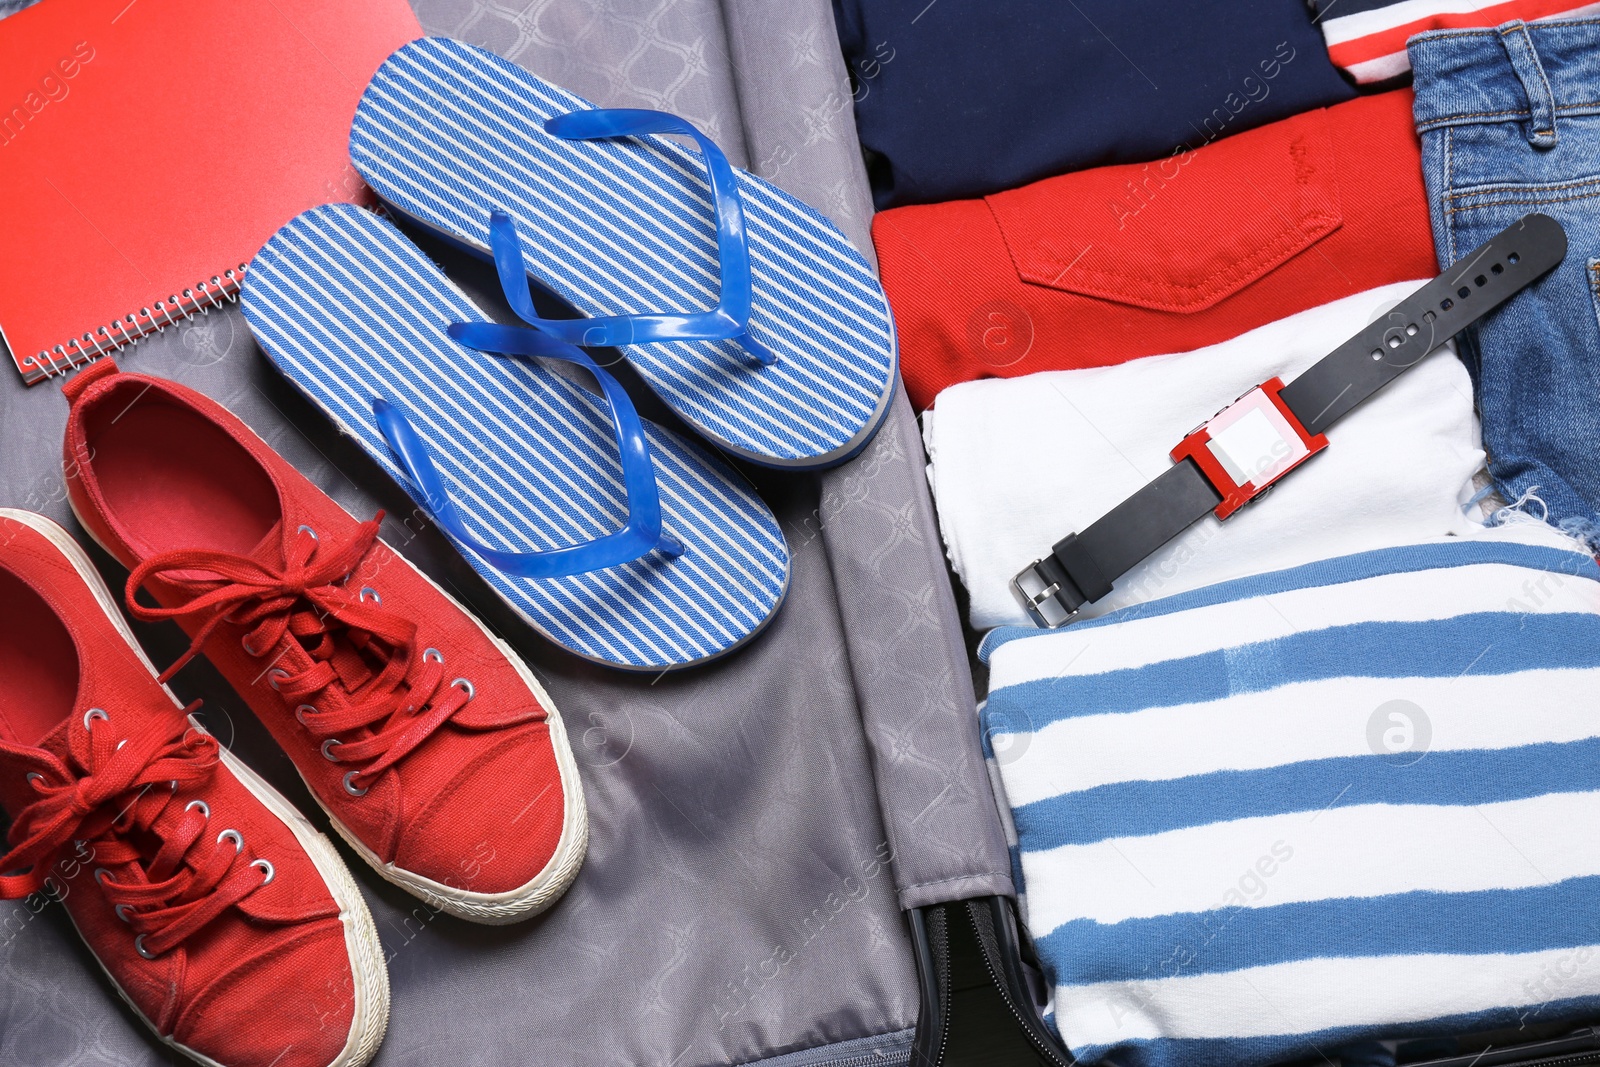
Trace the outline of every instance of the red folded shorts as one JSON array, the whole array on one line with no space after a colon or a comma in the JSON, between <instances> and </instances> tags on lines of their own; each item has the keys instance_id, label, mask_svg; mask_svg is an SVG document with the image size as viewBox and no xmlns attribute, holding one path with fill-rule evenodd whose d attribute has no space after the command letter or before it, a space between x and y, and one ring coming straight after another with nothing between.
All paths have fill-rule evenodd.
<instances>
[{"instance_id":1,"label":"red folded shorts","mask_svg":"<svg viewBox=\"0 0 1600 1067\"><path fill-rule=\"evenodd\" d=\"M1138 357L1204 347L1308 308L1387 283L1429 277L1437 273L1409 89L1400 89L1299 115L1146 164L1112 166L1068 174L983 198L893 209L877 215L873 229L882 275L897 321L903 378L914 405L927 408L941 389L961 381L1112 364Z\"/></svg>"}]
</instances>

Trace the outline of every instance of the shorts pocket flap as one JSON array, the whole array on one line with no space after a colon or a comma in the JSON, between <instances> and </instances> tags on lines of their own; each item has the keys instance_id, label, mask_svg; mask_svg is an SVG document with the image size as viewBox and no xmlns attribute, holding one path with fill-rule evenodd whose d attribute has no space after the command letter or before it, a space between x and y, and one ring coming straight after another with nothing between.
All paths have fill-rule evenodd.
<instances>
[{"instance_id":1,"label":"shorts pocket flap","mask_svg":"<svg viewBox=\"0 0 1600 1067\"><path fill-rule=\"evenodd\" d=\"M1197 151L1182 147L1170 157L1149 164L1106 167L1045 180L987 198L1021 280L1035 285L1155 310L1193 313L1210 307L1264 275L1342 225L1332 145L1325 114L1319 110L1217 141Z\"/></svg>"}]
</instances>

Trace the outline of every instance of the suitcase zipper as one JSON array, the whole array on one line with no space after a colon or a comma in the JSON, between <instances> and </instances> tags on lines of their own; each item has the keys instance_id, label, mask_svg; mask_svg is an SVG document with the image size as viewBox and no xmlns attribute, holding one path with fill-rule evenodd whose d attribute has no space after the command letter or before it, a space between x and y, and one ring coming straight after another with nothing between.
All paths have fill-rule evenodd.
<instances>
[{"instance_id":1,"label":"suitcase zipper","mask_svg":"<svg viewBox=\"0 0 1600 1067\"><path fill-rule=\"evenodd\" d=\"M1586 1028L1567 1036L1523 1045L1488 1049L1475 1054L1468 1054L1417 1062L1406 1067L1474 1067L1480 1063L1497 1067L1576 1067L1588 1064L1600 1064L1600 1029ZM1523 1054L1518 1058L1505 1058L1519 1053Z\"/></svg>"},{"instance_id":2,"label":"suitcase zipper","mask_svg":"<svg viewBox=\"0 0 1600 1067\"><path fill-rule=\"evenodd\" d=\"M948 1004L951 982L951 967L949 953L948 911L941 908L938 921L932 923L929 932L938 978L938 993L946 1008L941 1012L939 1044L934 1067L944 1067L947 1048L949 1043L950 1015Z\"/></svg>"},{"instance_id":3,"label":"suitcase zipper","mask_svg":"<svg viewBox=\"0 0 1600 1067\"><path fill-rule=\"evenodd\" d=\"M884 1067L902 1062L896 1059L890 1059L877 1053L868 1053L843 1060L830 1060L820 1064L816 1067ZM909 1058L905 1062L909 1063Z\"/></svg>"},{"instance_id":4,"label":"suitcase zipper","mask_svg":"<svg viewBox=\"0 0 1600 1067\"><path fill-rule=\"evenodd\" d=\"M1565 1055L1502 1062L1498 1067L1566 1067L1566 1065L1583 1065L1600 1063L1600 1050ZM1416 1067L1428 1067L1425 1063Z\"/></svg>"},{"instance_id":5,"label":"suitcase zipper","mask_svg":"<svg viewBox=\"0 0 1600 1067\"><path fill-rule=\"evenodd\" d=\"M993 949L987 938L983 937L976 910L980 905L975 901L966 901L968 918L972 925L989 978L1031 1045L1049 1062L1059 1067L1075 1067L1075 1061L1064 1059L1060 1053L1036 1033L1035 1029L1041 1025L1036 1016L1025 1016L1017 1006L1009 988L1002 980L1000 970L992 957Z\"/></svg>"}]
</instances>

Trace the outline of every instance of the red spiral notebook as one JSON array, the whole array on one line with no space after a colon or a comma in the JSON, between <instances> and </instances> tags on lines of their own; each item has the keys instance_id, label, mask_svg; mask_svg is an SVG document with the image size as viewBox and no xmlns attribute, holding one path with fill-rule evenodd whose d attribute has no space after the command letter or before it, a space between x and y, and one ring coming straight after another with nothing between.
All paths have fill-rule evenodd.
<instances>
[{"instance_id":1,"label":"red spiral notebook","mask_svg":"<svg viewBox=\"0 0 1600 1067\"><path fill-rule=\"evenodd\" d=\"M248 261L277 228L305 208L332 201L366 202L371 195L348 164L348 132L358 99L373 72L390 53L422 32L406 0L45 0L0 22L0 334L28 384L61 374L196 312L235 299Z\"/></svg>"}]
</instances>

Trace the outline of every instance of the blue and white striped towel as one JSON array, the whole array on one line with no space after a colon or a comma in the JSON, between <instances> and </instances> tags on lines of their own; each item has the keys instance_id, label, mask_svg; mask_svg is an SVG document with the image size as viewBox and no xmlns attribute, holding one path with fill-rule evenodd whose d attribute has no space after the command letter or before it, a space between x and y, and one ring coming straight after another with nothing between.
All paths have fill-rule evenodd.
<instances>
[{"instance_id":1,"label":"blue and white striped towel","mask_svg":"<svg viewBox=\"0 0 1600 1067\"><path fill-rule=\"evenodd\" d=\"M1069 1048L1087 1063L1109 1056L1125 1067L1245 1066L1327 1055L1362 1039L1455 1034L1600 1014L1600 568L1568 538L1530 520L1469 537L1361 553L1178 594L1055 632L995 630L981 651L992 669L984 738L1011 808L1029 926L1054 989L1053 1021Z\"/></svg>"}]
</instances>

